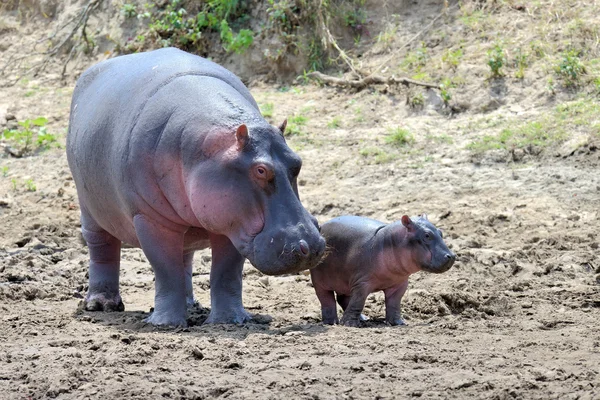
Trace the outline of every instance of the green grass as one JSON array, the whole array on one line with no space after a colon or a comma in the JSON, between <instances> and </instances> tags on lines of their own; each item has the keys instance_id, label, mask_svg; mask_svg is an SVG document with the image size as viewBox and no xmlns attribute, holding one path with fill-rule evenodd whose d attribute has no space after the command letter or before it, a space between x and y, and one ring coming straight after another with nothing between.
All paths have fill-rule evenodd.
<instances>
[{"instance_id":1,"label":"green grass","mask_svg":"<svg viewBox=\"0 0 600 400\"><path fill-rule=\"evenodd\" d=\"M596 136L600 130L600 103L593 99L583 98L576 101L563 103L532 121L521 123L510 121L506 122L506 126L497 133L485 135L469 144L466 148L478 153L496 149L511 149L532 147L545 148L566 141L574 132Z\"/></svg>"},{"instance_id":2,"label":"green grass","mask_svg":"<svg viewBox=\"0 0 600 400\"><path fill-rule=\"evenodd\" d=\"M396 159L397 155L387 152L382 149L372 146L361 149L359 153L371 163L378 164L382 164L390 162Z\"/></svg>"},{"instance_id":3,"label":"green grass","mask_svg":"<svg viewBox=\"0 0 600 400\"><path fill-rule=\"evenodd\" d=\"M386 142L393 145L398 146L404 146L408 144L414 143L415 139L411 132L403 128L398 127L396 128L391 128L388 130L389 134L386 138Z\"/></svg>"},{"instance_id":4,"label":"green grass","mask_svg":"<svg viewBox=\"0 0 600 400\"><path fill-rule=\"evenodd\" d=\"M438 144L452 144L455 142L454 141L451 136L450 136L446 134L442 134L436 136L428 135L427 134L426 138L431 141Z\"/></svg>"},{"instance_id":5,"label":"green grass","mask_svg":"<svg viewBox=\"0 0 600 400\"><path fill-rule=\"evenodd\" d=\"M289 122L296 125L301 126L307 125L306 124L308 120L309 119L305 116L301 114L297 114L291 117L290 116Z\"/></svg>"},{"instance_id":6,"label":"green grass","mask_svg":"<svg viewBox=\"0 0 600 400\"><path fill-rule=\"evenodd\" d=\"M260 109L263 116L263 117L268 118L273 117L274 105L275 104L271 103L260 104Z\"/></svg>"},{"instance_id":7,"label":"green grass","mask_svg":"<svg viewBox=\"0 0 600 400\"><path fill-rule=\"evenodd\" d=\"M330 129L337 129L337 128L341 127L341 118L339 117L334 117L332 120L327 123L327 127Z\"/></svg>"}]
</instances>

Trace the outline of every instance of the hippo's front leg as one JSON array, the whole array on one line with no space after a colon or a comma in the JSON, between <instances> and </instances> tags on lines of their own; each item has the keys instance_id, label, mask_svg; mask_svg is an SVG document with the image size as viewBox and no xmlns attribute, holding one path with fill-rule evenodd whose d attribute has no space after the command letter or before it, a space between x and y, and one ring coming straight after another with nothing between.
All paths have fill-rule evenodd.
<instances>
[{"instance_id":1,"label":"hippo's front leg","mask_svg":"<svg viewBox=\"0 0 600 400\"><path fill-rule=\"evenodd\" d=\"M386 322L393 326L402 325L406 325L405 321L401 315L401 308L400 306L401 300L407 289L408 285L408 280L405 281L384 291L386 311Z\"/></svg>"},{"instance_id":2,"label":"hippo's front leg","mask_svg":"<svg viewBox=\"0 0 600 400\"><path fill-rule=\"evenodd\" d=\"M184 241L184 232L177 232L160 225L141 215L136 215L134 219L135 230L141 246L155 273L155 304L153 314L145 320L154 325L187 326L186 315L187 311L186 302L186 273L184 263L183 247Z\"/></svg>"},{"instance_id":3,"label":"hippo's front leg","mask_svg":"<svg viewBox=\"0 0 600 400\"><path fill-rule=\"evenodd\" d=\"M237 250L228 238L222 235L211 235L210 239L212 251L212 263L210 277L211 312L205 323L214 324L241 324L250 320L251 318L250 314L244 309L242 301L242 271L244 262L244 258Z\"/></svg>"}]
</instances>

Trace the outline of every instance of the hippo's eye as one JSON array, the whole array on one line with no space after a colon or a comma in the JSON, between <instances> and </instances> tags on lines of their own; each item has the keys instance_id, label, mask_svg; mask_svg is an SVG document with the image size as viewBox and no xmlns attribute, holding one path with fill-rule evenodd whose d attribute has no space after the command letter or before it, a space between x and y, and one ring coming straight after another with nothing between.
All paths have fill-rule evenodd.
<instances>
[{"instance_id":1,"label":"hippo's eye","mask_svg":"<svg viewBox=\"0 0 600 400\"><path fill-rule=\"evenodd\" d=\"M273 179L274 175L271 168L267 165L263 163L254 166L253 171L255 178L256 178L262 181L270 181Z\"/></svg>"},{"instance_id":2,"label":"hippo's eye","mask_svg":"<svg viewBox=\"0 0 600 400\"><path fill-rule=\"evenodd\" d=\"M432 234L430 232L426 232L425 235L425 239L427 240L431 240L432 238Z\"/></svg>"}]
</instances>

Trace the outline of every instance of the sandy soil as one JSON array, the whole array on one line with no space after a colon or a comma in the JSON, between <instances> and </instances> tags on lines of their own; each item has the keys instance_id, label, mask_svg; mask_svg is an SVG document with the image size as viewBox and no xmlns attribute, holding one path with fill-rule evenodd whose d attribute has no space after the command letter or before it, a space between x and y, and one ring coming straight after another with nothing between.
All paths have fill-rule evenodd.
<instances>
[{"instance_id":1,"label":"sandy soil","mask_svg":"<svg viewBox=\"0 0 600 400\"><path fill-rule=\"evenodd\" d=\"M492 152L476 157L463 146L486 129L468 129L480 116L466 113L450 118L435 112L413 112L404 106L404 95L367 90L357 93L314 86L281 87L256 83L250 89L260 104L274 103L273 124L300 112L308 120L288 142L305 160L299 187L304 205L322 222L339 215L357 214L392 222L403 214L429 213L430 219L447 232L447 242L459 256L457 264L446 275L415 274L403 302L408 327L390 327L384 324L383 293L371 294L364 313L371 318L363 329L321 325L319 305L307 275L265 277L248 264L244 270L244 303L255 319L244 326L203 326L210 305L209 292L210 251L199 252L195 259L194 290L202 306L190 310L189 329L158 329L143 323L153 304L153 274L140 249L123 249L121 284L125 313L84 313L77 308L86 292L87 250L80 241L78 203L63 148L52 149L24 159L0 155L0 166L9 168L0 182L0 397L9 399L156 398L198 399L203 398L373 398L600 399L600 173L600 153L592 143L566 153L562 147L509 163L505 153ZM0 89L0 110L21 119L49 116L49 130L60 135L64 144L73 81L64 85L39 79ZM385 143L386 128L402 125L415 134L416 142L407 149L397 149ZM524 120L545 109L517 111L507 105L485 115L486 120L515 116ZM392 158L382 163L364 149L383 148ZM32 178L37 190L29 191L25 182Z\"/></svg>"}]
</instances>

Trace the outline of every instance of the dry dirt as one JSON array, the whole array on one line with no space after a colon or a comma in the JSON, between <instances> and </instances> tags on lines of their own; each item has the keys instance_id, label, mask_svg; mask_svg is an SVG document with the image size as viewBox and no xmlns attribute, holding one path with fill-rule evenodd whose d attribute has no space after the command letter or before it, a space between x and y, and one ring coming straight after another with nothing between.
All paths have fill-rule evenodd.
<instances>
[{"instance_id":1,"label":"dry dirt","mask_svg":"<svg viewBox=\"0 0 600 400\"><path fill-rule=\"evenodd\" d=\"M593 143L567 152L561 147L508 163L507 154L495 152L476 157L463 147L481 131L469 128L481 115L465 113L450 118L436 112L413 112L406 107L404 94L367 90L356 93L310 85L283 87L257 83L250 87L259 104L273 103L273 123L299 113L307 117L300 134L290 137L289 143L304 159L299 191L304 205L322 222L339 215L353 214L391 221L405 214L428 213L431 220L446 231L447 242L459 256L457 264L444 275L415 274L402 304L408 327L385 326L382 293L372 294L364 312L370 319L363 329L321 325L318 302L307 275L264 277L248 264L244 270L244 303L255 319L244 326L202 326L209 306L210 251L199 252L195 259L194 291L202 306L190 310L189 329L157 329L142 323L153 304L153 274L140 249L122 250L121 290L127 311L112 313L80 312L78 306L86 292L87 250L79 239L79 209L64 150L58 147L24 159L0 155L0 167L8 167L5 177L0 177L0 399L157 398L355 398L600 399L600 156ZM0 90L0 114L14 113L18 120L49 116L49 129L64 140L73 85L34 79ZM511 103L485 115L486 121L511 117L525 120L549 108ZM416 143L400 151L385 143L387 127L404 126L416 135ZM385 149L392 159L377 161L363 150L371 148ZM25 182L32 178L37 190L29 191Z\"/></svg>"}]
</instances>

